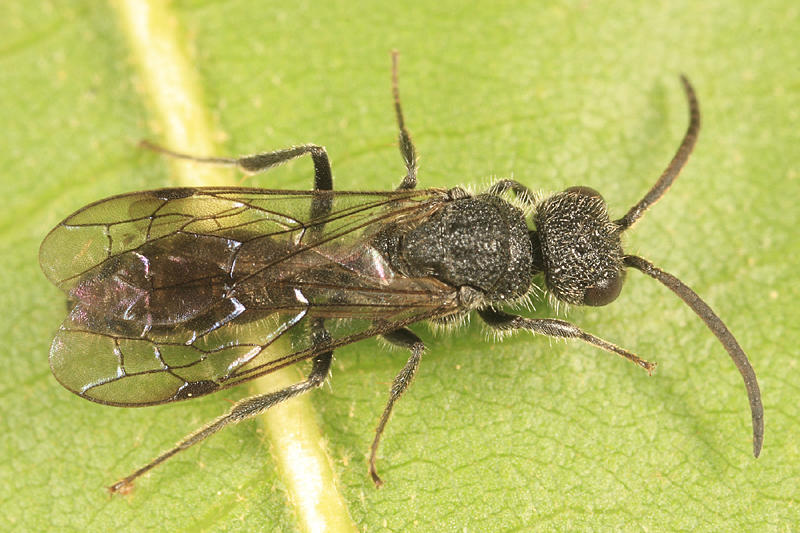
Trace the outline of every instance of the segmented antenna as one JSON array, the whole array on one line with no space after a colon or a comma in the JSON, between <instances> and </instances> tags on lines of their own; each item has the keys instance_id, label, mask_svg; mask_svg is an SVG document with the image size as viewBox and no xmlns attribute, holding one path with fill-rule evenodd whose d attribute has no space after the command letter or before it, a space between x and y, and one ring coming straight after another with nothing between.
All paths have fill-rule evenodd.
<instances>
[{"instance_id":1,"label":"segmented antenna","mask_svg":"<svg viewBox=\"0 0 800 533\"><path fill-rule=\"evenodd\" d=\"M681 75L681 80L683 84L689 106L690 122L684 137L675 155L667 167L648 193L621 218L614 222L620 227L620 231L624 231L634 224L648 208L659 200L669 188L678 176L689 157L696 143L701 122L699 104L694 89L686 76Z\"/></svg>"},{"instance_id":2,"label":"segmented antenna","mask_svg":"<svg viewBox=\"0 0 800 533\"><path fill-rule=\"evenodd\" d=\"M641 257L626 255L623 262L626 266L635 268L660 282L672 291L688 305L704 322L711 331L718 339L729 354L744 380L752 415L753 435L753 453L756 458L760 455L763 442L764 426L764 417L760 391L755 373L746 355L730 331L723 322L714 312L695 292L676 277L660 269Z\"/></svg>"},{"instance_id":3,"label":"segmented antenna","mask_svg":"<svg viewBox=\"0 0 800 533\"><path fill-rule=\"evenodd\" d=\"M763 411L760 390L755 373L746 355L731 332L717 315L695 292L676 277L662 270L643 258L627 254L623 260L625 265L639 270L666 286L687 304L719 340L730 356L744 380L751 410L753 431L753 455L759 457L762 448L764 428ZM686 133L675 155L660 177L646 195L621 218L615 222L622 232L634 224L648 208L660 199L676 179L689 157L696 143L701 123L699 104L694 90L688 79L682 74L681 78L688 102L690 119Z\"/></svg>"}]
</instances>

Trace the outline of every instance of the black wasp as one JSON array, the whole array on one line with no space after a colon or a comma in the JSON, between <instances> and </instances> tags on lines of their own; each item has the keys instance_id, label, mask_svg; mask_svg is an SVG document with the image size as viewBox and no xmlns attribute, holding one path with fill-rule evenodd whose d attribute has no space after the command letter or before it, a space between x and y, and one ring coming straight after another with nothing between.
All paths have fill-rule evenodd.
<instances>
[{"instance_id":1,"label":"black wasp","mask_svg":"<svg viewBox=\"0 0 800 533\"><path fill-rule=\"evenodd\" d=\"M208 437L226 425L257 415L275 404L320 386L329 374L334 349L376 335L411 352L409 360L394 380L371 447L369 470L374 483L381 484L375 465L378 445L394 404L414 379L425 346L407 326L425 320L455 325L473 310L491 328L502 331L525 330L557 338L575 338L620 355L651 372L654 364L560 319L524 318L499 309L526 301L535 276L543 273L545 286L555 299L569 304L599 306L611 303L620 293L627 267L632 267L661 282L685 302L720 340L744 378L752 413L754 456L760 453L763 437L763 411L757 379L745 354L723 322L688 286L644 259L622 252L621 235L671 186L695 145L700 125L699 107L692 85L682 77L690 112L690 124L676 155L650 191L621 218L611 221L602 195L589 187L574 187L541 199L513 179L500 180L482 194L473 195L460 188L417 190L417 156L403 119L397 82L397 55L393 54L392 81L400 148L407 172L397 190L377 192L333 191L332 174L325 148L311 144L235 159L194 157L147 145L174 157L233 166L254 174L306 154L312 157L315 175L313 192L230 187L174 188L123 194L85 206L55 227L40 246L40 263L47 277L67 294L74 306L56 334L50 353L51 370L62 385L85 399L113 406L144 406L193 398L231 387L303 360L313 360L307 379L280 391L246 398L151 462L110 487L111 492L128 491L136 478L180 451Z\"/></svg>"}]
</instances>

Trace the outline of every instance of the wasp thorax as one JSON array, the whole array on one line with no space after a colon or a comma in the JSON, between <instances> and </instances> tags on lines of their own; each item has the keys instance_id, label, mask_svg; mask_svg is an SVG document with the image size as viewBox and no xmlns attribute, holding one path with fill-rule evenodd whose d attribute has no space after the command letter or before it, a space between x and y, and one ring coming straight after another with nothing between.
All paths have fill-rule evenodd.
<instances>
[{"instance_id":1,"label":"wasp thorax","mask_svg":"<svg viewBox=\"0 0 800 533\"><path fill-rule=\"evenodd\" d=\"M500 301L512 299L526 294L531 284L532 272L531 244L528 235L528 230L522 211L497 196L485 194L453 201L414 229L403 235L399 253L404 263L404 270L415 276L431 275L455 287L467 286L480 290L485 296L487 301Z\"/></svg>"},{"instance_id":2,"label":"wasp thorax","mask_svg":"<svg viewBox=\"0 0 800 533\"><path fill-rule=\"evenodd\" d=\"M533 238L535 247L537 238L541 249L542 265L547 286L556 298L571 304L598 306L608 304L619 296L624 276L619 227L609 219L605 201L597 191L587 187L573 187L545 199L538 207L534 219L536 230Z\"/></svg>"}]
</instances>

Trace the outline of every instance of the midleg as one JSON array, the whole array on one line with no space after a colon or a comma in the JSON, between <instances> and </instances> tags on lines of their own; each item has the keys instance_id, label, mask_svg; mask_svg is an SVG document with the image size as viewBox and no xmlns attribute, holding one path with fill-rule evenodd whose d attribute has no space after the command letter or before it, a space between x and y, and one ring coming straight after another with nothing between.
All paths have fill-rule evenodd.
<instances>
[{"instance_id":1,"label":"midleg","mask_svg":"<svg viewBox=\"0 0 800 533\"><path fill-rule=\"evenodd\" d=\"M406 328L403 328L383 335L384 339L393 344L411 350L411 355L404 367L395 378L392 385L389 399L380 419L371 448L369 463L369 472L376 486L380 487L383 483L377 472L375 463L377 451L381 437L392 411L394 404L407 389L411 383L418 368L425 346L418 336Z\"/></svg>"},{"instance_id":2,"label":"midleg","mask_svg":"<svg viewBox=\"0 0 800 533\"><path fill-rule=\"evenodd\" d=\"M409 132L406 128L399 95L398 76L398 51L392 50L392 91L395 111L399 129L399 141L400 151L406 167L407 173L398 187L398 190L414 189L417 184L417 159L416 150L411 139Z\"/></svg>"}]
</instances>

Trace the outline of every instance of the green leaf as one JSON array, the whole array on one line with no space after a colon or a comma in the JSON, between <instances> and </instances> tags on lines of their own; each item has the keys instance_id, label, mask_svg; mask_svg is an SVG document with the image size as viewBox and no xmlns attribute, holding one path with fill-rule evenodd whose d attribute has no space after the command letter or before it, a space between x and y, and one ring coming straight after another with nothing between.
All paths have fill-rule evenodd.
<instances>
[{"instance_id":1,"label":"green leaf","mask_svg":"<svg viewBox=\"0 0 800 533\"><path fill-rule=\"evenodd\" d=\"M5 318L0 324L3 412L0 423L0 521L12 530L303 530L326 524L343 531L351 520L361 530L460 531L628 529L633 530L789 530L799 522L798 369L797 199L800 92L799 9L787 0L752 5L743 1L692 3L568 2L546 5L511 2L279 3L176 1L159 24L190 60L193 100L201 102L206 137L221 155L255 152L315 141L328 147L339 189L388 189L403 177L390 94L390 49L401 50L400 81L406 119L421 157L421 187L469 185L480 191L493 177L512 177L544 192L582 184L601 191L618 217L643 195L668 163L686 126L686 106L677 76L683 71L696 86L703 114L700 142L673 189L627 235L626 247L686 281L719 313L749 355L763 389L767 435L761 458L752 458L750 418L742 379L715 338L667 289L632 271L620 298L606 308L572 308L567 319L660 365L653 376L592 346L521 334L496 343L476 324L440 336L416 325L428 347L414 385L399 403L382 442L378 466L387 485L376 491L366 472L366 457L391 381L408 356L372 340L339 349L329 385L306 396L313 407L295 423L319 430L333 471L324 490L347 506L315 519L298 495L297 467L285 459L289 445L255 421L232 427L172 459L138 482L131 496L109 498L103 489L254 390L236 390L189 402L141 409L103 407L80 399L56 384L46 363L50 339L67 311L63 295L38 271L38 244L58 221L89 202L120 192L178 184L183 177L157 156L135 148L141 138L160 140L170 135L121 15L127 3L6 1L0 27L0 106L4 122L0 270ZM311 163L302 160L245 182L271 188L310 188ZM542 298L530 316L566 316Z\"/></svg>"}]
</instances>

